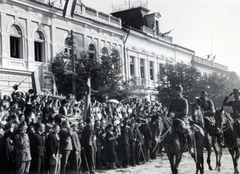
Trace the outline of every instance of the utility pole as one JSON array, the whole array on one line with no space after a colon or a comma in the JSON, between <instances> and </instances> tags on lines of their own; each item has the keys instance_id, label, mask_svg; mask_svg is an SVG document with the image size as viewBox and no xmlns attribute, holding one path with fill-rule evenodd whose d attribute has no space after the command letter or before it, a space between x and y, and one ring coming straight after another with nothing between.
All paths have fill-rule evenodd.
<instances>
[{"instance_id":1,"label":"utility pole","mask_svg":"<svg viewBox=\"0 0 240 174\"><path fill-rule=\"evenodd\" d=\"M76 75L75 68L75 53L74 55L75 51L74 44L75 42L74 41L73 30L71 30L71 39L72 49L71 53L72 61L72 94L75 95L76 95L76 82L75 73Z\"/></svg>"}]
</instances>

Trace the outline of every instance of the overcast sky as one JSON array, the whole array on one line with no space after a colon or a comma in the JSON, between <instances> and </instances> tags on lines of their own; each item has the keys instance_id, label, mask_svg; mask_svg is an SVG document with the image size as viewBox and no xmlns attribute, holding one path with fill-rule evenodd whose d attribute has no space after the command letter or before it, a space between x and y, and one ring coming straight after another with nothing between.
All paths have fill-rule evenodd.
<instances>
[{"instance_id":1,"label":"overcast sky","mask_svg":"<svg viewBox=\"0 0 240 174\"><path fill-rule=\"evenodd\" d=\"M149 1L142 0L142 2L148 2L149 13L159 12L161 14L160 23L160 29L162 33L174 29L169 35L173 37L174 44L177 44L195 51L196 55L205 58L210 54L216 55L214 62L220 63L227 66L230 71L236 71L240 76L240 0L147 0ZM140 1L138 0L81 0L84 4L97 10L103 12L108 13L112 13L112 4L115 6L126 3Z\"/></svg>"}]
</instances>

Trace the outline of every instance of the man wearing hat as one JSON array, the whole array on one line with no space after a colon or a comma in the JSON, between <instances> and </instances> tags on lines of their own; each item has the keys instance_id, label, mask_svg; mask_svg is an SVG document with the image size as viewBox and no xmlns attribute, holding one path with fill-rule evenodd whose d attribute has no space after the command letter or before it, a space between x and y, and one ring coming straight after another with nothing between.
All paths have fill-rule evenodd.
<instances>
[{"instance_id":1,"label":"man wearing hat","mask_svg":"<svg viewBox=\"0 0 240 174\"><path fill-rule=\"evenodd\" d=\"M202 110L204 118L205 128L205 136L209 138L211 135L220 133L221 134L221 127L220 129L216 128L218 129L213 128L215 127L215 120L214 116L215 112L215 107L213 102L206 96L208 95L206 91L201 91L200 96L200 98L196 99L196 103ZM218 140L221 145L223 145L224 144L222 136L221 136L217 138L219 139ZM219 130L220 132L216 131Z\"/></svg>"},{"instance_id":2,"label":"man wearing hat","mask_svg":"<svg viewBox=\"0 0 240 174\"><path fill-rule=\"evenodd\" d=\"M27 133L26 132L27 128L27 124L24 120L20 125L19 123L19 131L14 137L15 147L15 151L16 171L17 174L28 174L29 172L30 167L31 163L31 157L30 146L29 137Z\"/></svg>"},{"instance_id":3,"label":"man wearing hat","mask_svg":"<svg viewBox=\"0 0 240 174\"><path fill-rule=\"evenodd\" d=\"M86 120L86 125L81 135L81 144L83 148L83 152L85 161L84 160L85 165L82 165L87 167L87 169L82 168L84 169L82 170L89 170L87 171L91 174L95 173L95 161L96 153L95 155L96 149L95 134L94 130L94 126L92 122L92 118L90 117L89 116Z\"/></svg>"},{"instance_id":4,"label":"man wearing hat","mask_svg":"<svg viewBox=\"0 0 240 174\"><path fill-rule=\"evenodd\" d=\"M231 106L233 111L233 113L231 115L234 120L238 119L239 117L240 119L240 93L238 89L233 89L233 93L232 93L228 96L226 96L223 102L223 106ZM228 98L231 96L234 95L234 99L236 99L232 101L228 101Z\"/></svg>"},{"instance_id":5,"label":"man wearing hat","mask_svg":"<svg viewBox=\"0 0 240 174\"><path fill-rule=\"evenodd\" d=\"M206 124L204 124L208 127L207 130L211 130L210 126L214 126L213 125L215 121L214 117L215 111L214 103L208 98L207 99L207 95L208 95L206 91L201 91L200 96L200 98L196 100L196 102L201 108L203 112L204 117ZM211 131L210 133L212 133Z\"/></svg>"},{"instance_id":6,"label":"man wearing hat","mask_svg":"<svg viewBox=\"0 0 240 174\"><path fill-rule=\"evenodd\" d=\"M80 173L81 171L81 161L82 163L81 156L81 146L79 133L78 124L75 122L71 124L72 132L72 144L73 148L70 154L71 170L74 173Z\"/></svg>"},{"instance_id":7,"label":"man wearing hat","mask_svg":"<svg viewBox=\"0 0 240 174\"><path fill-rule=\"evenodd\" d=\"M174 120L178 120L180 121L174 123L179 123L177 126L179 127L178 132L181 134L183 134L185 139L189 146L189 151L192 155L193 151L193 148L192 150L193 145L192 140L193 142L192 133L192 132L188 123L188 114L189 108L187 99L184 98L182 94L183 93L183 89L181 85L176 85L175 92L176 96L174 99L173 98L169 109L168 116L169 116L173 118L173 122ZM180 123L181 119L183 122ZM184 124L181 124L182 123Z\"/></svg>"}]
</instances>

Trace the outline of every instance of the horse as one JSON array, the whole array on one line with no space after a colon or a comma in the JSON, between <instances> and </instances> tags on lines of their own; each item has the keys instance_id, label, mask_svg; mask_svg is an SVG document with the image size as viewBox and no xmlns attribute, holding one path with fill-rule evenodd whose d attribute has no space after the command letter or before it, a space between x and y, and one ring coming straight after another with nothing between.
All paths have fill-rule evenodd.
<instances>
[{"instance_id":1,"label":"horse","mask_svg":"<svg viewBox=\"0 0 240 174\"><path fill-rule=\"evenodd\" d=\"M215 134L214 133L215 124L215 120L211 120L214 118L212 117L204 117L203 111L196 103L192 103L194 104L191 104L191 115L194 123L198 125L204 130L205 134L204 146L207 151L207 162L209 170L213 170L212 166L211 165L211 158L212 146L213 148L215 153L216 159L216 165L215 170L220 171L221 167L221 162L220 164L222 153L222 148L219 144L218 140L217 139L217 135Z\"/></svg>"},{"instance_id":2,"label":"horse","mask_svg":"<svg viewBox=\"0 0 240 174\"><path fill-rule=\"evenodd\" d=\"M158 136L160 140L157 141L162 143L168 158L171 166L171 170L173 174L177 174L179 173L178 169L181 161L183 152L187 151L188 147L189 148L186 141L182 140L181 135L177 132L177 128L176 123L180 124L185 123L179 119L174 119L170 117L164 116L160 116L160 119L158 119L159 125L164 125L160 127L158 127ZM196 164L196 174L199 172L202 174L204 173L203 152L204 133L202 129L199 126L195 125L190 128L192 129L194 133L193 135L194 139L195 153L191 155L194 159Z\"/></svg>"},{"instance_id":3,"label":"horse","mask_svg":"<svg viewBox=\"0 0 240 174\"><path fill-rule=\"evenodd\" d=\"M216 121L216 125L218 129L222 130L222 135L224 139L224 145L229 151L232 157L234 169L234 174L239 174L238 167L239 152L240 152L238 141L239 136L236 121L233 120L229 113L224 112L223 107L220 108L222 109L216 110L215 117Z\"/></svg>"}]
</instances>

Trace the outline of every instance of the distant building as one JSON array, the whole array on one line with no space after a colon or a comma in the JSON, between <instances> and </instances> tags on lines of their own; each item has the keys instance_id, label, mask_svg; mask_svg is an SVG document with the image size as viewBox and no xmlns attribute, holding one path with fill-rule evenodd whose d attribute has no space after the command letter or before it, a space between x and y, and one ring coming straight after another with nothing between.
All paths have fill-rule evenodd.
<instances>
[{"instance_id":1,"label":"distant building","mask_svg":"<svg viewBox=\"0 0 240 174\"><path fill-rule=\"evenodd\" d=\"M26 91L33 86L32 84L30 76L32 72L38 68L42 63L46 64L45 69L51 68L51 63L56 54L62 52L69 54L71 54L72 49L69 37L72 29L74 37L76 50L74 54L80 54L81 51L89 51L92 57L99 58L102 54L110 55L112 49L117 50L121 59L123 56L123 43L126 33L122 30L121 21L120 19L104 13L97 11L78 2L75 11L74 17L67 16L63 19L63 8L65 4L65 0L56 0L52 2L48 0L1 0L0 3L0 59L0 91L3 93L9 93L13 91L12 85L21 83L19 88Z\"/></svg>"},{"instance_id":2,"label":"distant building","mask_svg":"<svg viewBox=\"0 0 240 174\"><path fill-rule=\"evenodd\" d=\"M228 69L228 67L224 65L214 62L205 58L206 59L196 56L194 56L192 62L191 62L193 66L197 68L200 72L207 74L210 74L214 72L221 74L225 74L229 72Z\"/></svg>"},{"instance_id":3,"label":"distant building","mask_svg":"<svg viewBox=\"0 0 240 174\"><path fill-rule=\"evenodd\" d=\"M44 63L45 70L51 69L51 64L57 53L64 52L69 55L73 52L70 40L72 30L74 38L74 54L78 55L83 51L89 51L89 55L97 59L103 55L110 55L113 49L119 53L120 60L123 65L121 72L125 80L135 77L137 81L137 88L130 97L150 100L154 100L155 88L158 85L157 80L157 75L162 66L166 63L170 63L175 64L179 62L191 65L194 59L194 65L201 71L205 71L209 70L214 71L227 71L227 67L211 62L207 62L196 56L194 51L179 45L173 44L173 38L169 36L171 30L162 33L160 23L161 14L157 12L155 13L149 13L150 11L147 7L147 3L139 1L133 3L113 6L113 14L106 14L86 6L78 0L73 17L67 15L63 18L63 10L66 0L57 0L53 1L45 0L0 0L0 91L3 93L11 93L13 90L12 86L16 84L21 84L19 88L26 91L32 87L31 73Z\"/></svg>"},{"instance_id":4,"label":"distant building","mask_svg":"<svg viewBox=\"0 0 240 174\"><path fill-rule=\"evenodd\" d=\"M157 80L157 75L161 67L166 63L170 63L175 64L179 61L189 64L194 54L194 51L172 43L172 37L168 36L168 32L161 33L160 22L161 15L158 12L154 13L149 13L150 10L147 9L147 4L141 1L137 1L137 2L115 6L113 6L113 13L110 13L114 16L121 19L123 26L127 32L127 34L124 45L125 47L125 70L126 78L129 79L133 77L137 78L137 88L133 93L131 97L134 98L140 98L150 100L155 100L156 86L158 86Z\"/></svg>"}]
</instances>

